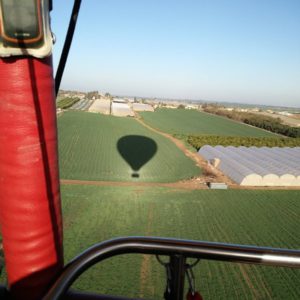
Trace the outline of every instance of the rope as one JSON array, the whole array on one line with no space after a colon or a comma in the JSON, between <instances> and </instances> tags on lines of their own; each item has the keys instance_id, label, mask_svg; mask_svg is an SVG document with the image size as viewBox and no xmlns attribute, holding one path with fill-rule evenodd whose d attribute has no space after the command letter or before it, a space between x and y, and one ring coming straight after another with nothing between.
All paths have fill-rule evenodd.
<instances>
[{"instance_id":1,"label":"rope","mask_svg":"<svg viewBox=\"0 0 300 300\"><path fill-rule=\"evenodd\" d=\"M61 82L66 63L71 45L76 25L79 12L81 3L81 0L75 0L71 16L67 33L64 45L60 59L58 67L55 78L55 90L57 96L59 89Z\"/></svg>"}]
</instances>

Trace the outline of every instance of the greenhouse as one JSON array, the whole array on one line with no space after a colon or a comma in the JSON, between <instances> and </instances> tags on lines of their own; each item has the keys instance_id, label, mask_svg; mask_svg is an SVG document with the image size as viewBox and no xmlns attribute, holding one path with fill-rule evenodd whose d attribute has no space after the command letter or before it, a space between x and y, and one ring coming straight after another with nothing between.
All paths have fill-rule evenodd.
<instances>
[{"instance_id":1,"label":"greenhouse","mask_svg":"<svg viewBox=\"0 0 300 300\"><path fill-rule=\"evenodd\" d=\"M89 112L97 112L108 115L109 113L110 115L110 100L104 100L96 99L90 107L89 110Z\"/></svg>"},{"instance_id":2,"label":"greenhouse","mask_svg":"<svg viewBox=\"0 0 300 300\"><path fill-rule=\"evenodd\" d=\"M300 186L300 147L289 148L287 147L283 148L275 147L271 148L265 147L236 147L230 146L226 147L222 146L216 146L214 147L206 145L200 149L198 153L209 162L238 184L246 186Z\"/></svg>"},{"instance_id":3,"label":"greenhouse","mask_svg":"<svg viewBox=\"0 0 300 300\"><path fill-rule=\"evenodd\" d=\"M123 117L130 116L134 116L134 113L130 107L127 103L115 102L115 100L112 104L112 115L117 116Z\"/></svg>"}]
</instances>

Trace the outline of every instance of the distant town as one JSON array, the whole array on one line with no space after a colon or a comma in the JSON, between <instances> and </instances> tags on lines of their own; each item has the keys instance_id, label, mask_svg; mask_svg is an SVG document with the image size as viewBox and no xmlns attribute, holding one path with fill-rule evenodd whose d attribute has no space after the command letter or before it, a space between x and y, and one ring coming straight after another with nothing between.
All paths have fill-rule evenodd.
<instances>
[{"instance_id":1,"label":"distant town","mask_svg":"<svg viewBox=\"0 0 300 300\"><path fill-rule=\"evenodd\" d=\"M215 102L200 100L186 100L170 99L152 98L138 97L118 96L112 95L109 93L103 93L96 91L87 92L64 90L60 90L58 94L57 101L58 102L57 109L58 113L61 113L64 109L69 108L76 110L82 110L94 113L98 113L123 117L134 117L136 112L147 111L153 111L158 108L181 109L191 109L203 111L208 107L213 107L221 111L237 113L249 113L272 118L279 120L283 124L293 127L300 127L300 108L259 105L245 104L222 102Z\"/></svg>"}]
</instances>

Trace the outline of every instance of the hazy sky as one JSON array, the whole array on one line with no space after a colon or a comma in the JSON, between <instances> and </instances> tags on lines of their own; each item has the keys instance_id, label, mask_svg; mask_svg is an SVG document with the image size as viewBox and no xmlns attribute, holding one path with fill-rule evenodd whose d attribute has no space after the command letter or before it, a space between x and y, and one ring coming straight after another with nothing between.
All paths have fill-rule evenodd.
<instances>
[{"instance_id":1,"label":"hazy sky","mask_svg":"<svg viewBox=\"0 0 300 300\"><path fill-rule=\"evenodd\" d=\"M300 107L300 0L294 0L170 0L83 0L76 30L61 88L83 90L97 90L118 95L130 95L173 98L211 100ZM53 0L54 10L52 14L52 28L57 37L57 42L54 48L54 62L57 66L74 0Z\"/></svg>"}]
</instances>

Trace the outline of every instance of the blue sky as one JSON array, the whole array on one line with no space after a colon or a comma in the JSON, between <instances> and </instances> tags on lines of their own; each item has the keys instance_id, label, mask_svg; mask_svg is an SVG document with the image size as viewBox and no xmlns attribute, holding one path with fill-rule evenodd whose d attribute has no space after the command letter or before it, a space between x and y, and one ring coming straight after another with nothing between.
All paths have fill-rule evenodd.
<instances>
[{"instance_id":1,"label":"blue sky","mask_svg":"<svg viewBox=\"0 0 300 300\"><path fill-rule=\"evenodd\" d=\"M97 90L118 95L146 96L185 99L197 99L300 107L300 0L184 0L180 1L162 0L83 0L76 30L61 88L65 89L90 90ZM73 0L53 0L54 10L52 14L52 29L58 38L54 49L54 65L57 66L71 12Z\"/></svg>"}]
</instances>

